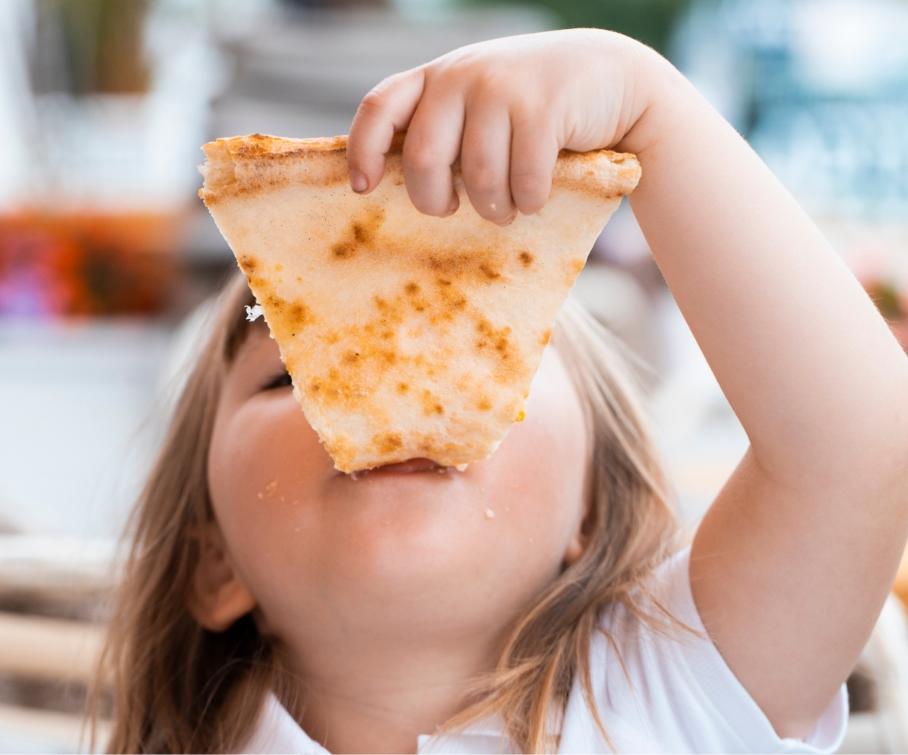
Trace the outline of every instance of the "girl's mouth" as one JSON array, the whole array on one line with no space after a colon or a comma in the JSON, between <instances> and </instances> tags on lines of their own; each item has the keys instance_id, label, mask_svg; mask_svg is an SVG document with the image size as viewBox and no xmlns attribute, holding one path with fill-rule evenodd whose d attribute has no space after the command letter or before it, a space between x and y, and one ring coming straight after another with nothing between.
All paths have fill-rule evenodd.
<instances>
[{"instance_id":1,"label":"girl's mouth","mask_svg":"<svg viewBox=\"0 0 908 755\"><path fill-rule=\"evenodd\" d=\"M370 469L353 472L345 475L351 479L356 480L361 479L367 476L424 473L432 472L443 474L454 471L462 471L466 470L466 465L459 465L455 467L448 467L440 465L428 458L421 457L384 465Z\"/></svg>"}]
</instances>

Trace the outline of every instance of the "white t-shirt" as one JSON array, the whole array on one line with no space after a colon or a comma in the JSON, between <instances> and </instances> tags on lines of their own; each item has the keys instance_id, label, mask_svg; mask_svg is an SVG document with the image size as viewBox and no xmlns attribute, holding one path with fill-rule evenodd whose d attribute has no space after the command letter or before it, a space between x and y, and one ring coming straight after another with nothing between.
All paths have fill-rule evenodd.
<instances>
[{"instance_id":1,"label":"white t-shirt","mask_svg":"<svg viewBox=\"0 0 908 755\"><path fill-rule=\"evenodd\" d=\"M843 741L848 717L847 691L843 683L806 740L779 737L763 712L734 675L712 642L683 633L675 639L644 629L620 606L603 613L603 625L611 631L622 653L629 680L603 635L596 632L590 648L591 679L599 715L618 752L700 752L801 753L834 752ZM241 752L283 752L328 754L328 750L312 740L272 695L268 699L253 734ZM481 720L454 734L418 736L418 753L494 753L515 751L505 737L499 716ZM688 570L690 553L689 546L661 564L653 574L651 586L674 616L697 630L705 631L692 597ZM580 680L576 678L567 703L559 753L612 753L600 734L583 698Z\"/></svg>"}]
</instances>

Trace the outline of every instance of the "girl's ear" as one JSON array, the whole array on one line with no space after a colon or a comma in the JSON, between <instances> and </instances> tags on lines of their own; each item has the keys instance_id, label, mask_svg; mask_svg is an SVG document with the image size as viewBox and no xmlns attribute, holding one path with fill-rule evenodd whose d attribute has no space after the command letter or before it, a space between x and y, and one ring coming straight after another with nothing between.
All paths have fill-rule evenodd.
<instances>
[{"instance_id":1,"label":"girl's ear","mask_svg":"<svg viewBox=\"0 0 908 755\"><path fill-rule=\"evenodd\" d=\"M255 608L255 599L235 570L216 521L210 521L197 535L200 553L191 582L187 601L190 612L201 625L210 631L221 632L229 628L235 621Z\"/></svg>"},{"instance_id":2,"label":"girl's ear","mask_svg":"<svg viewBox=\"0 0 908 755\"><path fill-rule=\"evenodd\" d=\"M577 531L572 537L565 552L563 559L564 566L569 566L579 559L585 550L586 538Z\"/></svg>"},{"instance_id":3,"label":"girl's ear","mask_svg":"<svg viewBox=\"0 0 908 755\"><path fill-rule=\"evenodd\" d=\"M563 566L566 567L570 566L582 556L589 544L591 523L590 519L591 513L589 509L587 509L580 524L572 535L565 552L563 559Z\"/></svg>"}]
</instances>

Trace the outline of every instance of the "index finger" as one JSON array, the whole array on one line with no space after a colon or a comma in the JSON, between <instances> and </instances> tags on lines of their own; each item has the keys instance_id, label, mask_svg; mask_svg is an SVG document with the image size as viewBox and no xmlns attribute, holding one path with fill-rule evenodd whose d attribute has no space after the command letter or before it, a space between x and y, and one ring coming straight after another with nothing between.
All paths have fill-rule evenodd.
<instances>
[{"instance_id":1,"label":"index finger","mask_svg":"<svg viewBox=\"0 0 908 755\"><path fill-rule=\"evenodd\" d=\"M366 193L376 186L382 178L385 162L385 156L391 145L395 132L406 130L423 92L425 78L423 68L420 67L392 75L381 82L363 97L351 124L347 146L347 160L351 186L355 192Z\"/></svg>"}]
</instances>

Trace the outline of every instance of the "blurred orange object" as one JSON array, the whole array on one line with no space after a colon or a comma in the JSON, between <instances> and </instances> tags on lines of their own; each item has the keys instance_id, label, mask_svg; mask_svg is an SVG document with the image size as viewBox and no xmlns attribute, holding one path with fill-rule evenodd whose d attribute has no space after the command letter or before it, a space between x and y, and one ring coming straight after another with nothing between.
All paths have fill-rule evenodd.
<instances>
[{"instance_id":1,"label":"blurred orange object","mask_svg":"<svg viewBox=\"0 0 908 755\"><path fill-rule=\"evenodd\" d=\"M903 603L908 610L908 548L905 549L896 577L893 590Z\"/></svg>"},{"instance_id":2,"label":"blurred orange object","mask_svg":"<svg viewBox=\"0 0 908 755\"><path fill-rule=\"evenodd\" d=\"M15 214L0 215L0 315L41 318L70 316L145 315L158 313L165 308L178 273L176 247L182 218L178 214L92 211L66 212L27 211Z\"/></svg>"}]
</instances>

